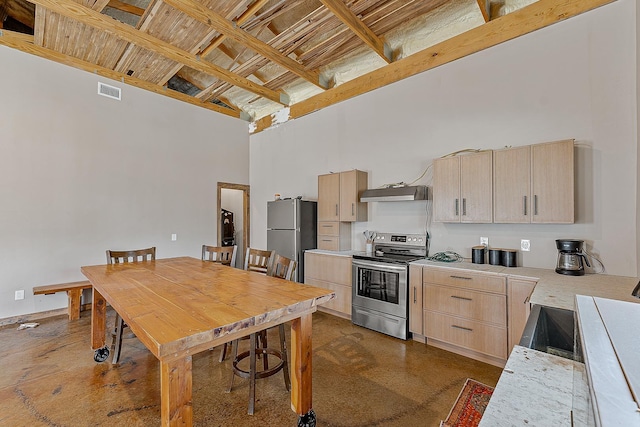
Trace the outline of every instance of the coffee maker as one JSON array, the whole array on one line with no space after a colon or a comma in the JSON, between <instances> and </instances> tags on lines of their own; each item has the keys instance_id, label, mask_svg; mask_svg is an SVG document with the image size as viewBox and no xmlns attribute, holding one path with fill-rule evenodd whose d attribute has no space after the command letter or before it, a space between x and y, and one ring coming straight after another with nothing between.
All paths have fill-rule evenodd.
<instances>
[{"instance_id":1,"label":"coffee maker","mask_svg":"<svg viewBox=\"0 0 640 427\"><path fill-rule=\"evenodd\" d=\"M584 241L580 240L562 239L558 239L556 242L557 249L559 250L557 264L555 271L560 274L569 275L580 276L585 274L583 262L588 266L591 267L586 255L582 250L582 248Z\"/></svg>"}]
</instances>

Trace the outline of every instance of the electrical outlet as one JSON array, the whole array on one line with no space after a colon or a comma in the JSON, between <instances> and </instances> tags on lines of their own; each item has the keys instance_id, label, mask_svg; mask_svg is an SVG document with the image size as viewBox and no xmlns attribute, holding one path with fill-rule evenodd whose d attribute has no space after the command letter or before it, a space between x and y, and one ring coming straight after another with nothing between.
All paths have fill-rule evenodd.
<instances>
[{"instance_id":1,"label":"electrical outlet","mask_svg":"<svg viewBox=\"0 0 640 427\"><path fill-rule=\"evenodd\" d=\"M521 250L524 251L530 251L530 240L526 240L524 239L522 240L521 241Z\"/></svg>"},{"instance_id":2,"label":"electrical outlet","mask_svg":"<svg viewBox=\"0 0 640 427\"><path fill-rule=\"evenodd\" d=\"M484 247L488 247L488 237L480 237L480 244L486 246Z\"/></svg>"},{"instance_id":3,"label":"electrical outlet","mask_svg":"<svg viewBox=\"0 0 640 427\"><path fill-rule=\"evenodd\" d=\"M15 300L23 300L24 298L24 290L19 290L15 291Z\"/></svg>"},{"instance_id":4,"label":"electrical outlet","mask_svg":"<svg viewBox=\"0 0 640 427\"><path fill-rule=\"evenodd\" d=\"M172 234L171 236L171 240L174 241L178 240L177 239L177 234Z\"/></svg>"}]
</instances>

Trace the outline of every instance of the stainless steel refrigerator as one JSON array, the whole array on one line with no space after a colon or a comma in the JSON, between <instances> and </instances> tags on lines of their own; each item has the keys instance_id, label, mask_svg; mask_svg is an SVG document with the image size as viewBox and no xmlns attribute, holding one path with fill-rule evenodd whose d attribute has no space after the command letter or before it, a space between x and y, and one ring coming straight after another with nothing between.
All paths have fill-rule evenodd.
<instances>
[{"instance_id":1,"label":"stainless steel refrigerator","mask_svg":"<svg viewBox=\"0 0 640 427\"><path fill-rule=\"evenodd\" d=\"M296 272L296 282L304 283L304 251L308 249L315 249L317 245L317 202L297 199L284 199L286 200L271 201L267 203L267 250L274 250L278 254L297 261L298 265Z\"/></svg>"}]
</instances>

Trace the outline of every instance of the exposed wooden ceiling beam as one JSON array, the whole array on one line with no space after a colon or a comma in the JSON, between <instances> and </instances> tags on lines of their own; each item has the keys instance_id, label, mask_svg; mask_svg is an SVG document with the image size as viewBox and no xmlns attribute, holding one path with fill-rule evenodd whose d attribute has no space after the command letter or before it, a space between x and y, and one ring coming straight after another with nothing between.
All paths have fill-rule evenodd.
<instances>
[{"instance_id":1,"label":"exposed wooden ceiling beam","mask_svg":"<svg viewBox=\"0 0 640 427\"><path fill-rule=\"evenodd\" d=\"M106 7L109 1L110 0L83 0L82 3L83 5L92 9L93 10L100 12Z\"/></svg>"},{"instance_id":2,"label":"exposed wooden ceiling beam","mask_svg":"<svg viewBox=\"0 0 640 427\"><path fill-rule=\"evenodd\" d=\"M24 25L32 29L34 28L35 22L34 24L35 6L26 0L16 0L6 1L0 0L0 8L4 7L5 19L7 15Z\"/></svg>"},{"instance_id":3,"label":"exposed wooden ceiling beam","mask_svg":"<svg viewBox=\"0 0 640 427\"><path fill-rule=\"evenodd\" d=\"M490 0L477 0L477 3L483 16L485 23L490 21Z\"/></svg>"},{"instance_id":4,"label":"exposed wooden ceiling beam","mask_svg":"<svg viewBox=\"0 0 640 427\"><path fill-rule=\"evenodd\" d=\"M320 0L324 5L350 29L382 58L388 63L391 63L393 59L393 54L390 47L385 43L351 11L342 0Z\"/></svg>"},{"instance_id":5,"label":"exposed wooden ceiling beam","mask_svg":"<svg viewBox=\"0 0 640 427\"><path fill-rule=\"evenodd\" d=\"M246 22L253 17L261 7L262 7L270 0L257 0L240 16L234 21L236 26L240 26ZM221 34L212 41L201 53L202 56L206 56L212 51L216 49L226 38L225 34Z\"/></svg>"},{"instance_id":6,"label":"exposed wooden ceiling beam","mask_svg":"<svg viewBox=\"0 0 640 427\"><path fill-rule=\"evenodd\" d=\"M237 118L245 118L243 113L219 106L208 102L204 102L194 97L147 82L107 68L101 67L89 62L81 60L35 44L33 36L5 30L0 31L0 44L18 50L66 65L118 81L178 100L214 111L229 116Z\"/></svg>"},{"instance_id":7,"label":"exposed wooden ceiling beam","mask_svg":"<svg viewBox=\"0 0 640 427\"><path fill-rule=\"evenodd\" d=\"M145 9L123 2L119 0L109 0L108 4L107 6L111 8L115 9L132 14L138 16L143 16Z\"/></svg>"},{"instance_id":8,"label":"exposed wooden ceiling beam","mask_svg":"<svg viewBox=\"0 0 640 427\"><path fill-rule=\"evenodd\" d=\"M71 0L30 0L31 2L46 8L54 12L88 25L105 31L136 45L156 53L176 62L183 64L202 72L216 77L230 84L241 88L286 106L289 102L289 97L285 93L279 92L266 88L216 65L203 60L198 56L178 48L164 41L100 13L83 6Z\"/></svg>"},{"instance_id":9,"label":"exposed wooden ceiling beam","mask_svg":"<svg viewBox=\"0 0 640 427\"><path fill-rule=\"evenodd\" d=\"M610 3L617 0L539 0L527 6L449 39L374 71L290 106L290 119L294 119L384 86L494 46ZM272 123L272 116L267 116L254 123L254 133L269 128Z\"/></svg>"},{"instance_id":10,"label":"exposed wooden ceiling beam","mask_svg":"<svg viewBox=\"0 0 640 427\"><path fill-rule=\"evenodd\" d=\"M273 62L294 73L300 77L319 87L324 88L328 87L327 83L321 83L319 73L306 70L301 64L289 57L284 55L276 49L251 35L243 30L235 28L234 24L220 15L194 0L164 0L165 3L170 5L180 11L205 24L210 26L228 37L233 39Z\"/></svg>"}]
</instances>

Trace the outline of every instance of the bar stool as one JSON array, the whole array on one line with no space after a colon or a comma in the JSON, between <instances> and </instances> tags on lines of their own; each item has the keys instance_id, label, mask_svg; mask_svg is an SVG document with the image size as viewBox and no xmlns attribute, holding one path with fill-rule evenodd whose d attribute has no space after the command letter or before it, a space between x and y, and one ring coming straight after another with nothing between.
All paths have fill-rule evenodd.
<instances>
[{"instance_id":1,"label":"bar stool","mask_svg":"<svg viewBox=\"0 0 640 427\"><path fill-rule=\"evenodd\" d=\"M255 383L256 379L265 378L273 375L282 370L286 389L290 391L290 378L289 374L287 350L285 336L284 324L278 325L279 332L280 350L269 348L267 344L267 329L250 335L250 346L249 350L238 354L237 347L237 342L234 342L231 381L227 391L230 392L233 386L233 381L236 375L240 377L249 379L249 401L248 414L253 416L255 405ZM276 277L287 280L292 280L298 262L276 254L266 271L269 276ZM249 356L249 371L239 368L238 364ZM258 371L256 365L256 358L261 355L263 359L263 369ZM278 361L275 366L269 367L268 359L269 355L276 357ZM258 338L261 337L262 347L258 347Z\"/></svg>"},{"instance_id":2,"label":"bar stool","mask_svg":"<svg viewBox=\"0 0 640 427\"><path fill-rule=\"evenodd\" d=\"M257 272L267 274L272 261L275 256L275 251L262 250L253 248L247 248L245 254L244 270ZM224 343L220 354L219 361L222 362L225 360L230 344L237 346L237 340L235 340L231 343ZM262 332L258 339L259 340L266 336L266 333ZM240 339L248 339L248 336ZM266 343L262 346L266 347Z\"/></svg>"}]
</instances>

